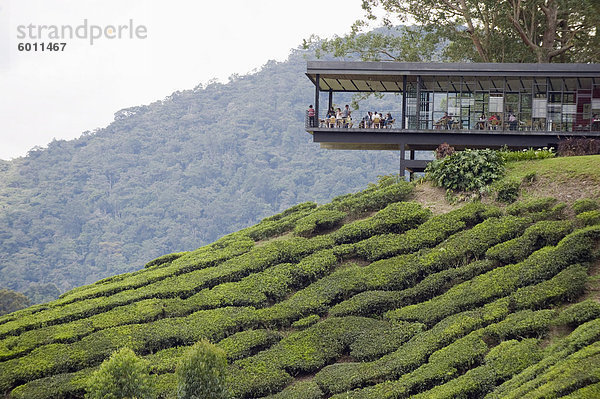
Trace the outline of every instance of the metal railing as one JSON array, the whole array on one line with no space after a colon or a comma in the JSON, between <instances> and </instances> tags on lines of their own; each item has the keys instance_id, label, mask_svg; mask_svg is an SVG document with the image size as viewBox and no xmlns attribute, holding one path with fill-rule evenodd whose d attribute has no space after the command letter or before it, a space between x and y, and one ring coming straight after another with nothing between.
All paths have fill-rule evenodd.
<instances>
[{"instance_id":1,"label":"metal railing","mask_svg":"<svg viewBox=\"0 0 600 399\"><path fill-rule=\"evenodd\" d=\"M452 116L448 119L438 118L432 118L430 113L427 118L421 117L418 122L415 115L407 115L404 130L416 130L431 131L441 130L500 131L567 132L583 133L588 132L600 132L600 117L590 117L588 113L563 114L561 118L531 118L529 114L525 117L516 113L513 121L506 114L495 120L488 118L481 120L475 117L466 117ZM401 130L401 111L392 111L388 112L399 117L392 117L391 121L387 121L382 117L378 122L367 118L366 112L361 118L356 118L351 114L351 118L340 118L323 116L319 117L316 114L312 121L306 111L305 128L351 129L355 128L366 129L370 128L377 129L388 129ZM354 114L359 112L354 110ZM384 115L389 114L385 111Z\"/></svg>"}]
</instances>

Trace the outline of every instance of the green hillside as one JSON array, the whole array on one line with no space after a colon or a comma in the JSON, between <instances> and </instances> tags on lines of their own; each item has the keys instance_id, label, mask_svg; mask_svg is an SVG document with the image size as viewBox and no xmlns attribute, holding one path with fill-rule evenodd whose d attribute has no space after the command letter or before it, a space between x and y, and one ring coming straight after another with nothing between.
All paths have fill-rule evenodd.
<instances>
[{"instance_id":1,"label":"green hillside","mask_svg":"<svg viewBox=\"0 0 600 399\"><path fill-rule=\"evenodd\" d=\"M305 201L329 202L335 196L359 190L381 175L397 172L399 155L392 151L321 151L304 130L304 113L310 101L314 101L314 87L305 75L307 51L294 50L286 62L269 62L258 71L244 76L233 76L228 83L212 83L174 93L163 100L118 111L113 122L104 128L89 132L74 140L55 140L45 148L33 148L26 157L0 163L0 287L23 292L34 301L45 301L25 291L33 286L38 294L46 284L55 284L60 292L116 274L137 270L146 262L162 254L194 249L212 242L224 235L254 224L263 218ZM394 106L378 99L378 104L388 110L400 109L396 98Z\"/></svg>"},{"instance_id":2,"label":"green hillside","mask_svg":"<svg viewBox=\"0 0 600 399\"><path fill-rule=\"evenodd\" d=\"M67 292L58 300L0 317L0 391L10 398L82 398L89 375L116 349L127 346L149 361L161 397L172 397L175 390L174 368L187 347L205 337L228 354L228 385L233 398L477 398L597 398L600 394L600 321L599 284L600 212L596 198L565 203L557 199L536 197L530 186L523 199L509 206L472 202L434 213L418 201L423 189L387 176L359 193L340 196L324 206L307 201L196 250L161 256L136 272L114 276ZM513 177L531 163L521 163L511 171ZM565 161L554 159L543 161L545 166Z\"/></svg>"}]
</instances>

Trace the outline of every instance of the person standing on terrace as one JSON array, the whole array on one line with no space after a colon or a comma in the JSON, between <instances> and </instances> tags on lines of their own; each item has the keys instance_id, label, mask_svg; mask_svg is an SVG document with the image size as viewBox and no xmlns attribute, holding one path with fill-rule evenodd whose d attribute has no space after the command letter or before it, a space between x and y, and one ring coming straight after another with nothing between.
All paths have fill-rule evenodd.
<instances>
[{"instance_id":1,"label":"person standing on terrace","mask_svg":"<svg viewBox=\"0 0 600 399\"><path fill-rule=\"evenodd\" d=\"M349 119L350 115L350 111L349 106L350 105L346 104L344 109L342 112L343 123L343 127L348 127Z\"/></svg>"},{"instance_id":2,"label":"person standing on terrace","mask_svg":"<svg viewBox=\"0 0 600 399\"><path fill-rule=\"evenodd\" d=\"M315 110L313 107L313 105L309 105L309 107L307 111L307 113L309 120L309 126L311 127L315 127Z\"/></svg>"},{"instance_id":3,"label":"person standing on terrace","mask_svg":"<svg viewBox=\"0 0 600 399\"><path fill-rule=\"evenodd\" d=\"M509 124L509 129L512 130L517 130L518 121L515 115L511 112L510 112L508 120Z\"/></svg>"}]
</instances>

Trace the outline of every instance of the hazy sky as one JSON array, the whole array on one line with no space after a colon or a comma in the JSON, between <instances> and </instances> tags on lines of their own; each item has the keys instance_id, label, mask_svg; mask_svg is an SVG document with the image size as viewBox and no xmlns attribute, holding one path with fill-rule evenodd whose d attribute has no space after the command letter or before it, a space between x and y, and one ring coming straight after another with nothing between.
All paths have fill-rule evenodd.
<instances>
[{"instance_id":1,"label":"hazy sky","mask_svg":"<svg viewBox=\"0 0 600 399\"><path fill-rule=\"evenodd\" d=\"M0 0L0 159L8 159L24 155L35 146L44 146L53 139L70 139L80 136L82 132L105 126L113 120L114 113L121 109L162 99L177 90L190 89L213 78L225 81L233 73L245 74L261 66L271 59L281 61L310 34L328 37L347 33L351 24L362 15L361 0L312 0L292 1L270 0L225 0L219 1L167 0ZM18 43L67 42L64 51L18 51ZM99 38L90 46L90 36L102 30L102 35L117 36L120 24L129 26L121 29L121 38ZM69 26L73 29L73 35L88 36L58 39L56 35L70 35ZM130 24L141 34L130 39ZM87 19L87 27L76 30ZM52 25L64 30L57 33Z\"/></svg>"}]
</instances>

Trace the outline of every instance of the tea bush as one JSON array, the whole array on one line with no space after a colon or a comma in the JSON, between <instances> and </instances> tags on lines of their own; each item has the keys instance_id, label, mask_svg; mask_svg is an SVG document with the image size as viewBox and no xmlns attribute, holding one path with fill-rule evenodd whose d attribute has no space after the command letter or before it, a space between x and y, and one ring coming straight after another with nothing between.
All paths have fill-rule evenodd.
<instances>
[{"instance_id":1,"label":"tea bush","mask_svg":"<svg viewBox=\"0 0 600 399\"><path fill-rule=\"evenodd\" d=\"M464 229L475 225L490 217L499 216L501 212L498 208L475 202L466 205L459 209L429 219L419 226L400 235L394 234L375 236L357 243L355 247L358 255L368 260L372 261L396 255L413 252L423 248L435 246L451 235Z\"/></svg>"},{"instance_id":2,"label":"tea bush","mask_svg":"<svg viewBox=\"0 0 600 399\"><path fill-rule=\"evenodd\" d=\"M313 212L297 221L293 231L297 235L307 237L313 235L322 231L331 229L339 225L343 219L348 215L344 212L335 210L320 209Z\"/></svg>"},{"instance_id":3,"label":"tea bush","mask_svg":"<svg viewBox=\"0 0 600 399\"><path fill-rule=\"evenodd\" d=\"M584 212L591 211L598 209L600 205L597 200L589 198L583 198L585 199L580 199L574 202L572 206L573 211L574 211L577 215Z\"/></svg>"},{"instance_id":4,"label":"tea bush","mask_svg":"<svg viewBox=\"0 0 600 399\"><path fill-rule=\"evenodd\" d=\"M496 197L497 201L509 204L515 202L519 195L519 191L521 183L517 180L505 180L507 181L502 181L495 185Z\"/></svg>"},{"instance_id":5,"label":"tea bush","mask_svg":"<svg viewBox=\"0 0 600 399\"><path fill-rule=\"evenodd\" d=\"M377 234L392 233L401 233L407 230L415 228L427 220L431 214L430 210L422 208L419 204L411 202L392 203L370 218L356 221L346 224L332 234L333 238L337 244L349 243L363 240Z\"/></svg>"},{"instance_id":6,"label":"tea bush","mask_svg":"<svg viewBox=\"0 0 600 399\"><path fill-rule=\"evenodd\" d=\"M491 248L486 251L486 257L497 261L504 264L514 263L522 261L533 252L545 246L555 245L565 236L572 231L573 227L571 221L540 221L529 227L525 231L523 235L503 242Z\"/></svg>"},{"instance_id":7,"label":"tea bush","mask_svg":"<svg viewBox=\"0 0 600 399\"><path fill-rule=\"evenodd\" d=\"M591 226L600 224L600 210L593 210L589 211L583 212L576 216L577 222L580 226Z\"/></svg>"}]
</instances>

